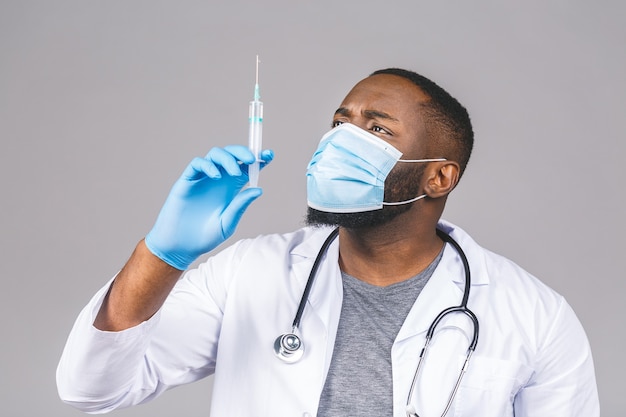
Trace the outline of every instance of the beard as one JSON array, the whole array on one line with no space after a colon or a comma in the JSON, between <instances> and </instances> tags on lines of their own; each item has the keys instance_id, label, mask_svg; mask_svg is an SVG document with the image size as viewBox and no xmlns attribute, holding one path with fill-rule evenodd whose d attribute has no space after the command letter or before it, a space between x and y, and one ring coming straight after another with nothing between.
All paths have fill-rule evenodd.
<instances>
[{"instance_id":1,"label":"beard","mask_svg":"<svg viewBox=\"0 0 626 417\"><path fill-rule=\"evenodd\" d=\"M321 226L342 227L348 229L359 229L375 227L386 224L400 215L410 210L415 202L394 206L385 206L381 209L361 212L347 213L337 213L322 211L308 207L306 219L306 224L310 226ZM420 185L425 167L423 164L407 164L410 166L397 165L391 170L385 181L384 201L389 202L405 201L417 197L420 192Z\"/></svg>"}]
</instances>

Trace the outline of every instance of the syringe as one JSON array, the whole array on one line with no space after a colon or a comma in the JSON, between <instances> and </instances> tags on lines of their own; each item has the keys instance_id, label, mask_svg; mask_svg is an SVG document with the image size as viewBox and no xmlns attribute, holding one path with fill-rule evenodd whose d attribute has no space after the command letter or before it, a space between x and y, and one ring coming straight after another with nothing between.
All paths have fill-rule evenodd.
<instances>
[{"instance_id":1,"label":"syringe","mask_svg":"<svg viewBox=\"0 0 626 417\"><path fill-rule=\"evenodd\" d=\"M249 187L257 187L259 174L261 150L262 146L262 133L263 111L263 104L260 100L258 77L259 59L258 54L256 57L256 70L254 94L254 99L250 102L249 109L249 148L256 158L256 161L252 164L248 166L249 182Z\"/></svg>"}]
</instances>

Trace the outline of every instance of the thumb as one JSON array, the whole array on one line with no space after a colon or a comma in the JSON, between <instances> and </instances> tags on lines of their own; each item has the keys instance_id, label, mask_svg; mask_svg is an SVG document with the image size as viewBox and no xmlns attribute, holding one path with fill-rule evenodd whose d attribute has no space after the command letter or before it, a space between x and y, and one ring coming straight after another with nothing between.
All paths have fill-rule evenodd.
<instances>
[{"instance_id":1,"label":"thumb","mask_svg":"<svg viewBox=\"0 0 626 417\"><path fill-rule=\"evenodd\" d=\"M221 225L223 238L225 239L231 236L235 231L236 227L245 211L252 202L262 195L262 189L254 187L255 188L248 188L237 194L223 212L221 218Z\"/></svg>"}]
</instances>

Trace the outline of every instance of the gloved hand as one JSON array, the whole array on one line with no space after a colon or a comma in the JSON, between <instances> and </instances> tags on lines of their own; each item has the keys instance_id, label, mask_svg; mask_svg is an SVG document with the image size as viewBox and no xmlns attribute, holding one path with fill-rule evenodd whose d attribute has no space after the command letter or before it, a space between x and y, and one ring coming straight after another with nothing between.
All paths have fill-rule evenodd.
<instances>
[{"instance_id":1,"label":"gloved hand","mask_svg":"<svg viewBox=\"0 0 626 417\"><path fill-rule=\"evenodd\" d=\"M247 166L255 161L254 155L244 146L236 145L211 149L205 158L194 158L174 185L152 229L145 238L145 244L152 253L168 264L180 270L185 270L199 256L215 248L233 234L242 215L249 205L262 194L261 188L250 188L240 191L248 181ZM273 151L266 150L261 153L261 168L273 159Z\"/></svg>"}]
</instances>

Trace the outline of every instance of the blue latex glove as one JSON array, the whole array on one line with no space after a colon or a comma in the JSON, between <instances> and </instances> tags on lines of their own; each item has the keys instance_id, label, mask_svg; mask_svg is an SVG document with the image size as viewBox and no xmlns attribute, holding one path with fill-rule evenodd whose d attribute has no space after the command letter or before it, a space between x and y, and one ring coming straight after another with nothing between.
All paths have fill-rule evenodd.
<instances>
[{"instance_id":1,"label":"blue latex glove","mask_svg":"<svg viewBox=\"0 0 626 417\"><path fill-rule=\"evenodd\" d=\"M211 149L205 158L194 158L174 185L152 229L145 238L145 244L152 253L168 264L180 270L185 270L199 256L215 248L233 234L242 215L249 205L262 194L261 188L248 188L241 191L248 181L247 166L256 160L247 147L236 145ZM262 167L273 159L273 151L266 150L261 153Z\"/></svg>"}]
</instances>

